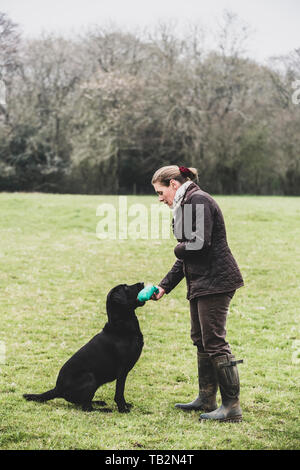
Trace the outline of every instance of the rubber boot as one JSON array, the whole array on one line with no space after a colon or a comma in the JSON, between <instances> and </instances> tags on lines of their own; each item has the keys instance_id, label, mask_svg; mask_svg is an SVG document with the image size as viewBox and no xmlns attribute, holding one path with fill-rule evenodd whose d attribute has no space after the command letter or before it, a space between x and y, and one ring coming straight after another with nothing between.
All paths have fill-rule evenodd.
<instances>
[{"instance_id":1,"label":"rubber boot","mask_svg":"<svg viewBox=\"0 0 300 470\"><path fill-rule=\"evenodd\" d=\"M178 408L187 411L196 410L211 411L217 409L216 397L218 386L217 378L215 372L214 367L208 354L197 351L198 371L199 394L197 398L193 401L189 403L185 404L179 403L174 406Z\"/></svg>"},{"instance_id":2,"label":"rubber boot","mask_svg":"<svg viewBox=\"0 0 300 470\"><path fill-rule=\"evenodd\" d=\"M242 421L242 411L240 406L239 397L240 389L239 376L237 367L237 363L243 362L243 360L236 361L233 355L225 356L220 356L212 359L218 379L220 391L222 399L222 405L217 409L209 413L201 414L199 420L214 420L222 422L237 422Z\"/></svg>"}]
</instances>

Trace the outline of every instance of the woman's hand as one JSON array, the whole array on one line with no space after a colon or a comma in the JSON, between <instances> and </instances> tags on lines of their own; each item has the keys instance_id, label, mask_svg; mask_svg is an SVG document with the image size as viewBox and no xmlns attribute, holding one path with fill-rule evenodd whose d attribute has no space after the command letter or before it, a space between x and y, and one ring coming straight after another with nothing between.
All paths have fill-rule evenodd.
<instances>
[{"instance_id":1,"label":"woman's hand","mask_svg":"<svg viewBox=\"0 0 300 470\"><path fill-rule=\"evenodd\" d=\"M186 251L185 247L185 243L178 243L174 249L174 253L178 260L179 259L184 259Z\"/></svg>"},{"instance_id":2,"label":"woman's hand","mask_svg":"<svg viewBox=\"0 0 300 470\"><path fill-rule=\"evenodd\" d=\"M165 294L165 290L162 287L158 286L156 287L160 290L159 291L158 293L154 293L151 298L151 300L158 300Z\"/></svg>"}]
</instances>

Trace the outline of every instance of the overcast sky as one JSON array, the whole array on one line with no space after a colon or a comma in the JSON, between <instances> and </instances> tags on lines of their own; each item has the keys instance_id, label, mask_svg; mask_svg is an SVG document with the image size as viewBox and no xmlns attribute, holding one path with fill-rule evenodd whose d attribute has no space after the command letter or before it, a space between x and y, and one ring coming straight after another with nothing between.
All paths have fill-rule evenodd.
<instances>
[{"instance_id":1,"label":"overcast sky","mask_svg":"<svg viewBox=\"0 0 300 470\"><path fill-rule=\"evenodd\" d=\"M180 25L188 21L199 22L213 31L217 19L221 17L224 10L232 11L251 27L252 33L248 49L248 55L262 62L270 56L284 54L300 46L300 0L0 0L0 11L7 13L14 22L18 23L26 36L38 36L41 31L52 31L69 34L73 31L79 31L89 25L96 24L104 25L111 21L127 29L138 27L147 27L151 28L160 20L177 20Z\"/></svg>"}]
</instances>

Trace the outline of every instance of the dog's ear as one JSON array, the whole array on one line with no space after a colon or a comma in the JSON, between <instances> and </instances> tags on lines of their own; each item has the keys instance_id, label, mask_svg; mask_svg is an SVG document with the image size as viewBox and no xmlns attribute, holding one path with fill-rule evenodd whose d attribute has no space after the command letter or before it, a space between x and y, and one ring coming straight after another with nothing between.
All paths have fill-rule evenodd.
<instances>
[{"instance_id":1,"label":"dog's ear","mask_svg":"<svg viewBox=\"0 0 300 470\"><path fill-rule=\"evenodd\" d=\"M123 286L121 287L115 291L111 297L113 303L117 305L127 305L128 301L127 295L126 294L125 289Z\"/></svg>"},{"instance_id":2,"label":"dog's ear","mask_svg":"<svg viewBox=\"0 0 300 470\"><path fill-rule=\"evenodd\" d=\"M112 289L109 293L107 297L107 303L106 301L107 308L107 312L109 313L113 310L117 308L119 307L117 306L123 306L127 305L128 301L127 296L125 290L125 285L119 285Z\"/></svg>"}]
</instances>

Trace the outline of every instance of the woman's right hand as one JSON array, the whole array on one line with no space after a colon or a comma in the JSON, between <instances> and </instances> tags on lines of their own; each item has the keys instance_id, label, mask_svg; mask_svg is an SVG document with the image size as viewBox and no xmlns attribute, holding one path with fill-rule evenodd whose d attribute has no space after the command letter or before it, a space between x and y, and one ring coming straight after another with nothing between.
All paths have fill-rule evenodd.
<instances>
[{"instance_id":1,"label":"woman's right hand","mask_svg":"<svg viewBox=\"0 0 300 470\"><path fill-rule=\"evenodd\" d=\"M151 300L158 300L165 294L165 290L162 287L158 286L156 287L160 290L159 291L158 293L154 293L151 298Z\"/></svg>"}]
</instances>

